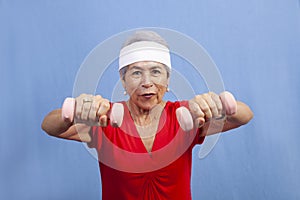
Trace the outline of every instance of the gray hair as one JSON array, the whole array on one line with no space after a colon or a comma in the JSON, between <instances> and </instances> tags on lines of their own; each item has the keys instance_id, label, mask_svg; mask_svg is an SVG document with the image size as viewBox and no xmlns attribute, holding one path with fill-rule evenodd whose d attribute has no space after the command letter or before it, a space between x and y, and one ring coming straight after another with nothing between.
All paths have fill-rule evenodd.
<instances>
[{"instance_id":1,"label":"gray hair","mask_svg":"<svg viewBox=\"0 0 300 200\"><path fill-rule=\"evenodd\" d=\"M132 35L123 43L122 48L126 47L127 46L136 42L145 41L149 41L158 43L168 48L169 50L169 47L165 39L160 36L160 35L153 31L145 30L139 30L141 31L137 31ZM120 72L124 80L125 75L126 71L127 73L128 65L120 70ZM167 71L167 76L169 79L170 71L169 67L165 66L165 68Z\"/></svg>"},{"instance_id":2,"label":"gray hair","mask_svg":"<svg viewBox=\"0 0 300 200\"><path fill-rule=\"evenodd\" d=\"M136 42L143 41L149 41L158 43L165 46L165 47L169 48L169 47L167 43L164 38L163 39L160 35L153 31L141 30L142 31L137 31L132 35L123 43L122 48Z\"/></svg>"}]
</instances>

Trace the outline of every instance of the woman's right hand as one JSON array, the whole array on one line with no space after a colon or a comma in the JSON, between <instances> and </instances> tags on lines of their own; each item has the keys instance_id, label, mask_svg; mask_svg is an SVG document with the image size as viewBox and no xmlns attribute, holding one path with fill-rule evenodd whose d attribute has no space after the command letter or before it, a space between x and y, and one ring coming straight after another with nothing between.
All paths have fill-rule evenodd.
<instances>
[{"instance_id":1,"label":"woman's right hand","mask_svg":"<svg viewBox=\"0 0 300 200\"><path fill-rule=\"evenodd\" d=\"M81 95L75 98L75 111L74 122L77 123L83 123L90 126L107 126L107 116L110 109L110 103L108 99L106 99L99 95L93 96L95 95L85 94L81 94Z\"/></svg>"}]
</instances>

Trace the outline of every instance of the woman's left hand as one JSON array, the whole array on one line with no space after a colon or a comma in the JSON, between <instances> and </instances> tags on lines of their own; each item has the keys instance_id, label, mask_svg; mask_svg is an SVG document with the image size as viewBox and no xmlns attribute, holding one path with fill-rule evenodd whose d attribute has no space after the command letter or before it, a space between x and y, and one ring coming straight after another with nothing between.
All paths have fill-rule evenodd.
<instances>
[{"instance_id":1,"label":"woman's left hand","mask_svg":"<svg viewBox=\"0 0 300 200\"><path fill-rule=\"evenodd\" d=\"M208 92L200 95L196 95L193 99L189 100L189 104L190 112L192 115L194 121L199 127L203 126L205 122L210 120L213 118L218 118L222 117L224 113L222 103L220 97L216 94L212 92Z\"/></svg>"}]
</instances>

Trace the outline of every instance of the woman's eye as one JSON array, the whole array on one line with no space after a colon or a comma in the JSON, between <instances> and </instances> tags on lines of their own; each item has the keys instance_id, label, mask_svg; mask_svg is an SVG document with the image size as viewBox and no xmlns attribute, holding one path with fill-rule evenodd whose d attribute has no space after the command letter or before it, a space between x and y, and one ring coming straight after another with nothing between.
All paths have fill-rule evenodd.
<instances>
[{"instance_id":1,"label":"woman's eye","mask_svg":"<svg viewBox=\"0 0 300 200\"><path fill-rule=\"evenodd\" d=\"M162 74L161 73L161 71L159 70L152 70L152 73L156 75Z\"/></svg>"},{"instance_id":2,"label":"woman's eye","mask_svg":"<svg viewBox=\"0 0 300 200\"><path fill-rule=\"evenodd\" d=\"M132 75L138 76L136 75L141 75L141 71L134 71L133 70Z\"/></svg>"}]
</instances>

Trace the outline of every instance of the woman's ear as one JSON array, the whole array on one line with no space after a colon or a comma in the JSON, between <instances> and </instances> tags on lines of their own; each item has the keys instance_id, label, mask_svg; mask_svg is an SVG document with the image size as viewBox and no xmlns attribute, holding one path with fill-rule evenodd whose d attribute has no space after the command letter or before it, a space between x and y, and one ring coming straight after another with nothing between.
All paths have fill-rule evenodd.
<instances>
[{"instance_id":1,"label":"woman's ear","mask_svg":"<svg viewBox=\"0 0 300 200\"><path fill-rule=\"evenodd\" d=\"M122 83L122 85L125 91L126 91L125 82L125 74L121 72L121 69L119 72L120 79Z\"/></svg>"},{"instance_id":2,"label":"woman's ear","mask_svg":"<svg viewBox=\"0 0 300 200\"><path fill-rule=\"evenodd\" d=\"M167 82L166 89L168 93L169 91L169 87L170 77L167 78Z\"/></svg>"}]
</instances>

